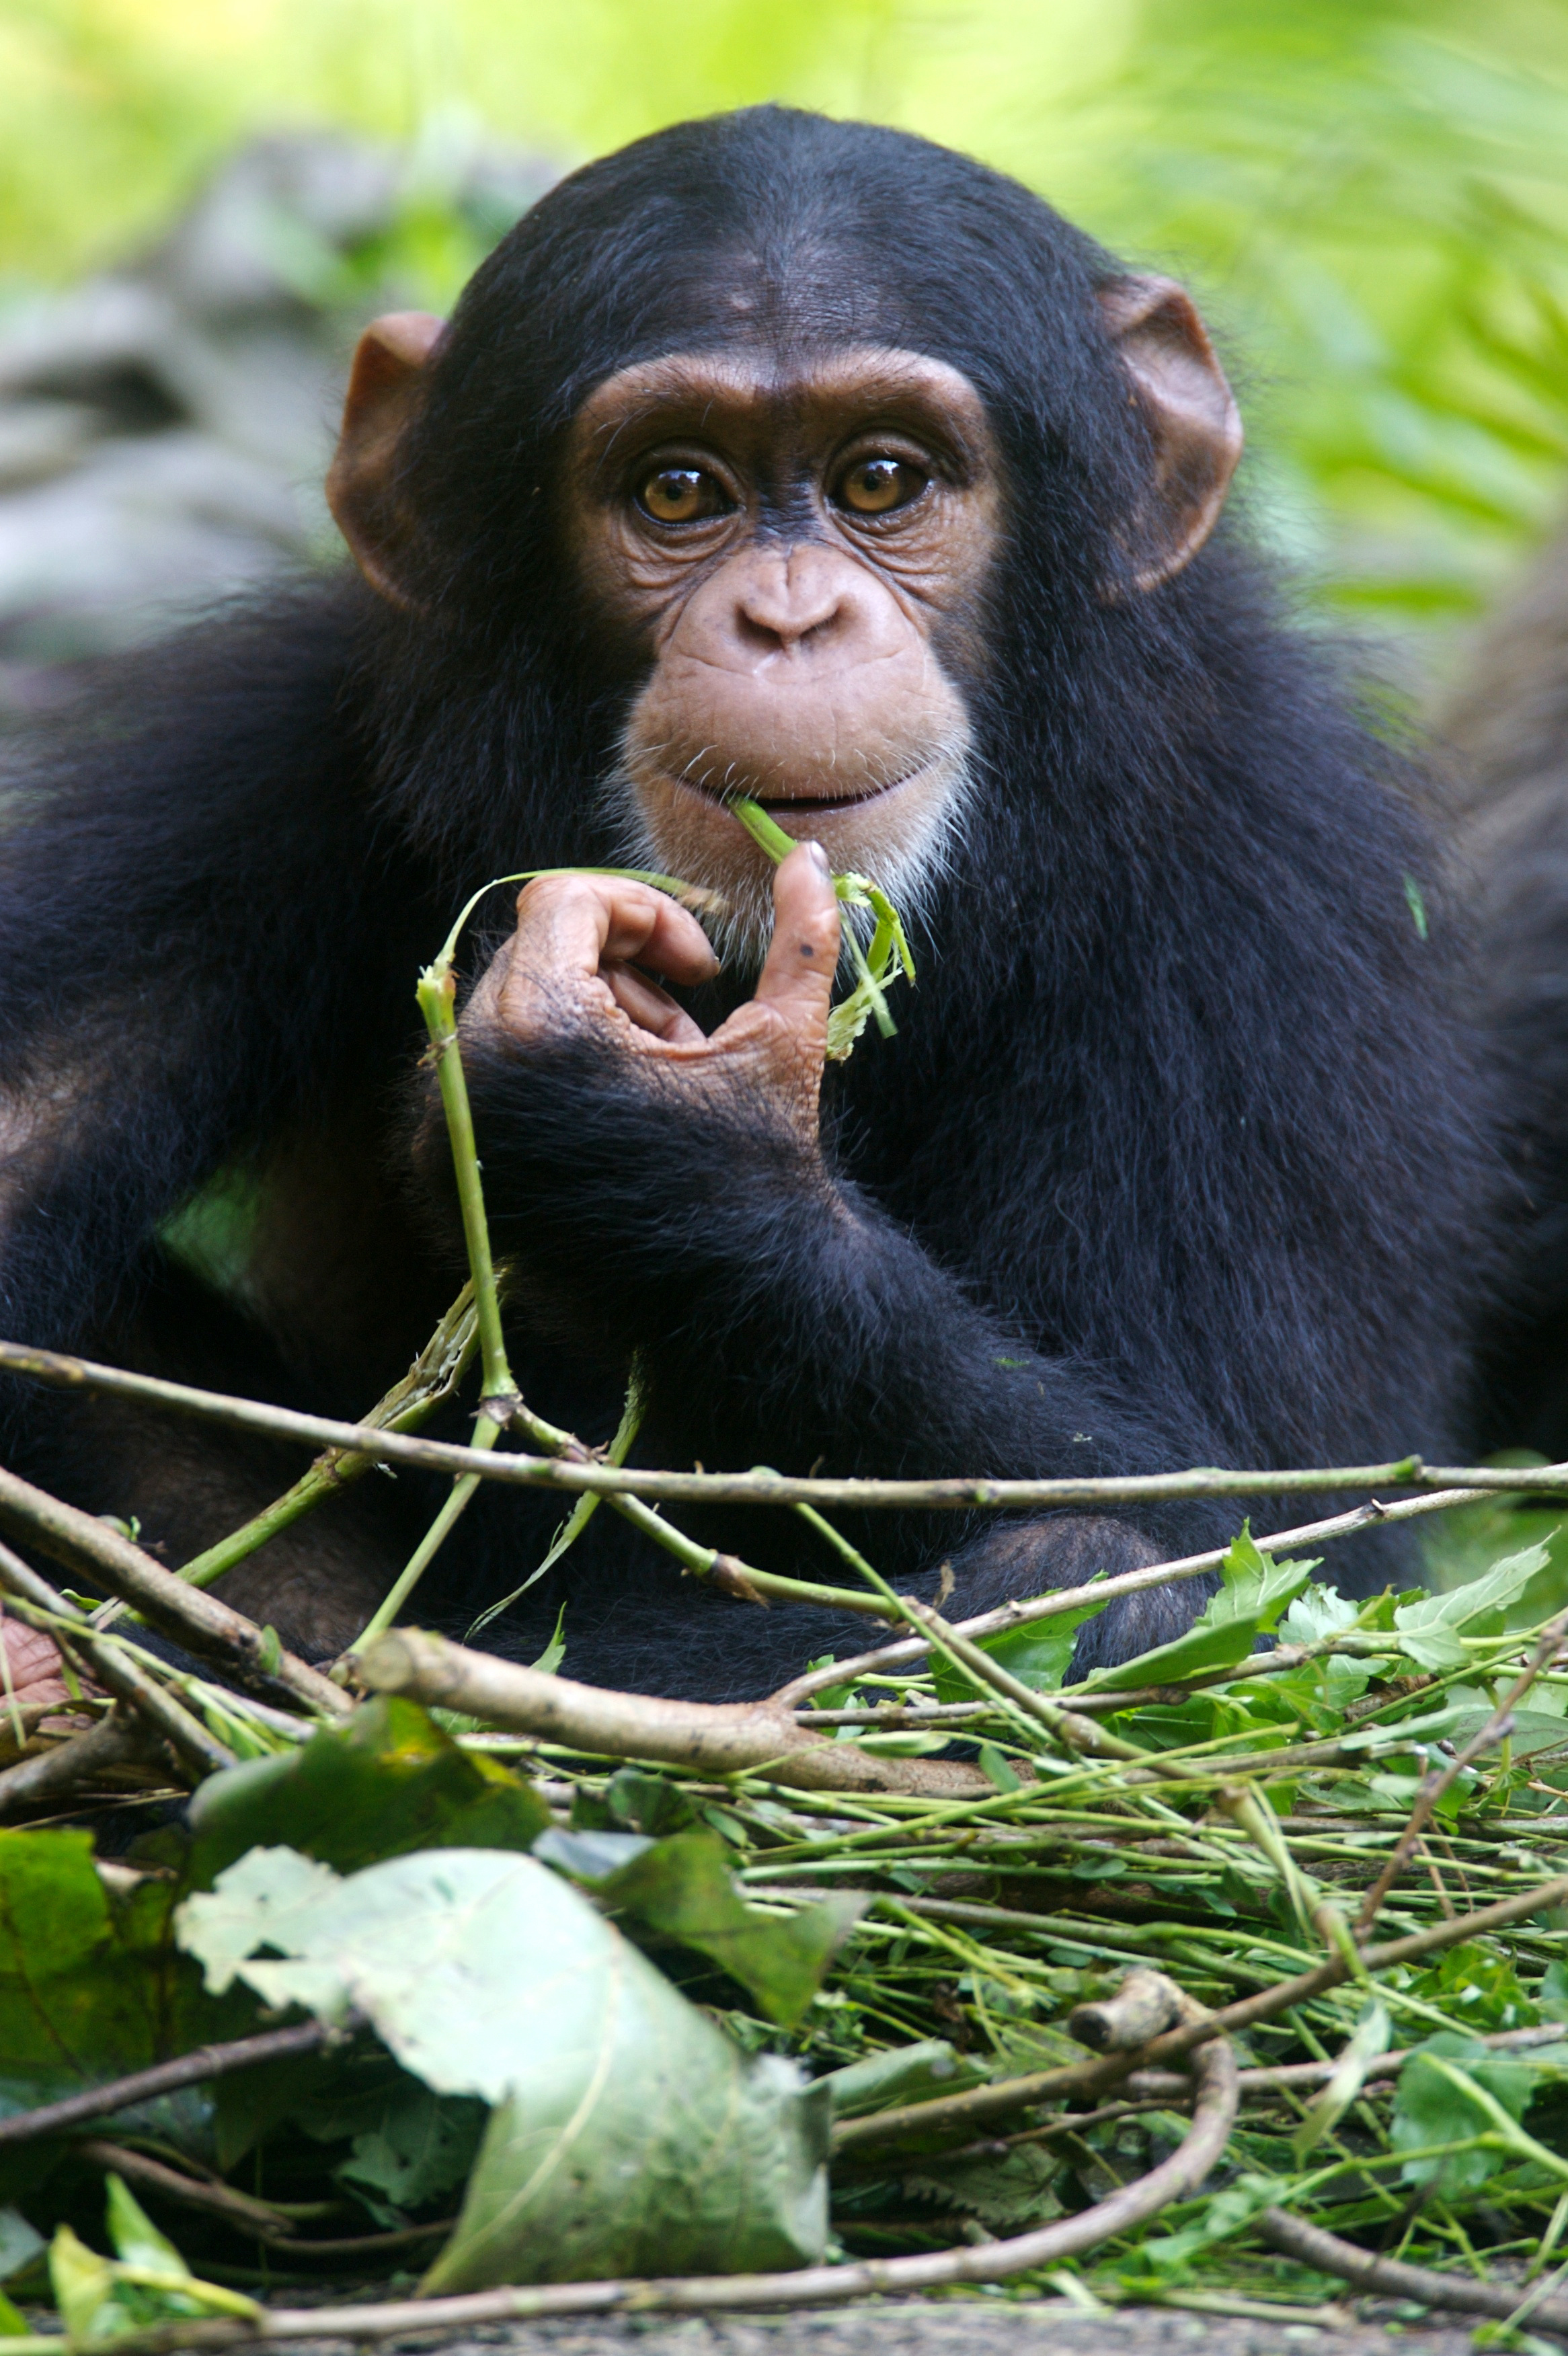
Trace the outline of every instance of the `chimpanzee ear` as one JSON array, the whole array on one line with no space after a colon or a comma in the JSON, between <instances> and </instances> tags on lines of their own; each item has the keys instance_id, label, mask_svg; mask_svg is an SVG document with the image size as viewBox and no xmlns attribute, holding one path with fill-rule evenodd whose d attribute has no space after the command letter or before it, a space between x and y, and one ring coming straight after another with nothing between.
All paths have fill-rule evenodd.
<instances>
[{"instance_id":1,"label":"chimpanzee ear","mask_svg":"<svg viewBox=\"0 0 1568 2356\"><path fill-rule=\"evenodd\" d=\"M1160 276L1136 275L1120 279L1098 290L1101 309L1155 439L1155 475L1151 492L1134 519L1130 553L1135 589L1146 592L1179 572L1205 543L1219 518L1243 444L1240 412L1192 299L1178 283Z\"/></svg>"},{"instance_id":2,"label":"chimpanzee ear","mask_svg":"<svg viewBox=\"0 0 1568 2356\"><path fill-rule=\"evenodd\" d=\"M394 477L395 453L403 429L414 412L425 364L446 323L422 311L389 314L374 321L360 337L351 366L338 444L327 477L326 490L330 509L363 575L378 593L399 607L412 603L403 579L411 535L408 516Z\"/></svg>"}]
</instances>

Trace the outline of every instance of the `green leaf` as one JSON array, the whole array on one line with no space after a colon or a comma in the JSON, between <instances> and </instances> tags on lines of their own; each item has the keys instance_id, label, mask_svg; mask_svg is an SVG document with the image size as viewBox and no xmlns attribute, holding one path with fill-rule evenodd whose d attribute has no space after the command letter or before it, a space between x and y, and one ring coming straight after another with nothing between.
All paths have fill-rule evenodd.
<instances>
[{"instance_id":1,"label":"green leaf","mask_svg":"<svg viewBox=\"0 0 1568 2356\"><path fill-rule=\"evenodd\" d=\"M838 1892L783 1920L746 1906L733 1880L733 1853L714 1831L701 1827L662 1838L593 1886L596 1901L607 1913L627 1913L650 1931L708 1956L749 1991L767 2019L788 2028L798 2020L820 1988L840 1944L871 1901L865 1892Z\"/></svg>"},{"instance_id":2,"label":"green leaf","mask_svg":"<svg viewBox=\"0 0 1568 2356\"><path fill-rule=\"evenodd\" d=\"M9 2281L34 2264L47 2246L44 2239L16 2206L0 2207L0 2282Z\"/></svg>"},{"instance_id":3,"label":"green leaf","mask_svg":"<svg viewBox=\"0 0 1568 2356\"><path fill-rule=\"evenodd\" d=\"M195 1837L188 1885L206 1889L224 1868L257 1844L285 1845L342 1871L420 1848L452 1846L526 1850L552 1821L546 1806L531 1786L490 1758L463 1751L419 1705L398 1697L381 1697L362 1706L342 1725L321 1729L306 1744L281 1755L226 1770L202 1783L191 1803L190 1818Z\"/></svg>"},{"instance_id":4,"label":"green leaf","mask_svg":"<svg viewBox=\"0 0 1568 2356\"><path fill-rule=\"evenodd\" d=\"M1298 2168L1305 2164L1305 2157L1329 2134L1359 2094L1373 2062L1390 2047L1390 2017L1381 2000L1374 2000L1336 2061L1332 2074L1305 2112L1293 2138L1293 2154Z\"/></svg>"},{"instance_id":5,"label":"green leaf","mask_svg":"<svg viewBox=\"0 0 1568 2356\"><path fill-rule=\"evenodd\" d=\"M1175 2233L1152 2239L1142 2245L1138 2255L1167 2281L1181 2279L1194 2256L1233 2236L1248 2225L1262 2209L1283 2201L1288 2205L1289 2185L1272 2176L1247 2173L1212 2196L1195 2222Z\"/></svg>"},{"instance_id":6,"label":"green leaf","mask_svg":"<svg viewBox=\"0 0 1568 2356\"><path fill-rule=\"evenodd\" d=\"M178 2284L189 2279L190 2270L174 2244L157 2231L118 2175L110 2172L106 2179L106 2222L109 2237L118 2257L125 2263Z\"/></svg>"},{"instance_id":7,"label":"green leaf","mask_svg":"<svg viewBox=\"0 0 1568 2356\"><path fill-rule=\"evenodd\" d=\"M1312 1644L1348 1629L1356 1623L1361 1606L1341 1597L1334 1586L1314 1582L1306 1586L1292 1603L1280 1624L1281 1640L1293 1644Z\"/></svg>"},{"instance_id":8,"label":"green leaf","mask_svg":"<svg viewBox=\"0 0 1568 2356\"><path fill-rule=\"evenodd\" d=\"M1026 2145L1002 2156L951 2162L930 2173L905 2177L904 2187L910 2195L971 2212L995 2233L1019 2233L1061 2214L1062 2205L1053 2188L1068 2164L1063 2157L1045 2147Z\"/></svg>"},{"instance_id":9,"label":"green leaf","mask_svg":"<svg viewBox=\"0 0 1568 2356\"><path fill-rule=\"evenodd\" d=\"M564 1624L566 1604L562 1602L551 1638L532 1665L532 1668L540 1674L553 1674L558 1671L566 1653ZM598 1499L590 1494L580 1502L585 1523ZM549 1568L548 1560L542 1568Z\"/></svg>"},{"instance_id":10,"label":"green leaf","mask_svg":"<svg viewBox=\"0 0 1568 2356\"><path fill-rule=\"evenodd\" d=\"M379 2126L356 2135L349 2156L335 2171L336 2179L361 2199L376 2222L390 2229L467 2179L489 2119L486 2105L474 2098L437 2094L424 2083L401 2072L384 2106Z\"/></svg>"},{"instance_id":11,"label":"green leaf","mask_svg":"<svg viewBox=\"0 0 1568 2356\"><path fill-rule=\"evenodd\" d=\"M1423 1668L1436 1671L1466 1666L1470 1657L1460 1634L1477 1637L1502 1633L1509 1611L1524 1594L1534 1577L1547 1568L1551 1558L1545 1544L1534 1544L1498 1562L1481 1578L1441 1594L1422 1596L1397 1608L1393 1616L1402 1652Z\"/></svg>"},{"instance_id":12,"label":"green leaf","mask_svg":"<svg viewBox=\"0 0 1568 2356\"><path fill-rule=\"evenodd\" d=\"M343 1879L287 1850L255 1850L177 1909L177 1934L220 1992L238 1974L271 2005L300 2004L330 2020L357 2004L400 2062L439 2094L476 2095L495 2105L455 2234L425 2281L430 2291L608 2275L780 2268L816 2261L825 2244L827 2094L803 2084L797 2066L769 2054L747 2061L575 1890L532 1858L493 1850L444 1849L398 1857Z\"/></svg>"},{"instance_id":13,"label":"green leaf","mask_svg":"<svg viewBox=\"0 0 1568 2356\"><path fill-rule=\"evenodd\" d=\"M60 2223L49 2246L48 2265L53 2296L70 2341L82 2345L124 2326L113 2304L115 2278L112 2263L85 2245L67 2223Z\"/></svg>"},{"instance_id":14,"label":"green leaf","mask_svg":"<svg viewBox=\"0 0 1568 2356\"><path fill-rule=\"evenodd\" d=\"M1222 1585L1190 1629L1175 1641L1122 1664L1095 1671L1085 1683L1083 1690L1118 1689L1167 1682L1238 1663L1253 1652L1259 1636L1272 1631L1280 1616L1307 1585L1316 1564L1311 1561L1276 1561L1262 1555L1245 1528L1233 1542L1221 1567Z\"/></svg>"},{"instance_id":15,"label":"green leaf","mask_svg":"<svg viewBox=\"0 0 1568 2356\"><path fill-rule=\"evenodd\" d=\"M960 2057L946 2040L929 2040L868 2055L829 2073L817 2083L828 2088L834 2117L853 2117L953 2092L984 2082L989 2073L985 2066Z\"/></svg>"},{"instance_id":16,"label":"green leaf","mask_svg":"<svg viewBox=\"0 0 1568 2356\"><path fill-rule=\"evenodd\" d=\"M1064 1612L979 1640L982 1649L1035 1691L1055 1691L1060 1687L1068 1673L1079 1628L1107 1607L1107 1601L1089 1602ZM933 1663L934 1684L939 1701L972 1701L976 1697L975 1683L939 1655Z\"/></svg>"},{"instance_id":17,"label":"green leaf","mask_svg":"<svg viewBox=\"0 0 1568 2356\"><path fill-rule=\"evenodd\" d=\"M203 1991L199 1975L168 1943L168 1921L175 1892L166 1881L149 1879L112 1897L92 1862L91 1836L82 1832L0 1830L0 2115L76 2092L254 2025L254 2005L241 1994L220 2005ZM183 2142L204 2105L202 2097L165 2097L136 2114L142 2126ZM36 2162L26 2147L5 2156L6 2188L29 2190L37 2180Z\"/></svg>"},{"instance_id":18,"label":"green leaf","mask_svg":"<svg viewBox=\"0 0 1568 2356\"><path fill-rule=\"evenodd\" d=\"M103 2258L82 2243L66 2222L59 2225L48 2254L51 2286L70 2340L78 2347L96 2344L171 2320L219 2315L252 2319L262 2312L257 2303L244 2295L196 2278L177 2249L151 2223L119 2178L112 2174L106 2181L109 2230L122 2254L116 2261Z\"/></svg>"},{"instance_id":19,"label":"green leaf","mask_svg":"<svg viewBox=\"0 0 1568 2356\"><path fill-rule=\"evenodd\" d=\"M1516 2122L1521 2121L1532 2092L1534 2074L1527 2060L1494 2053L1477 2040L1457 2031L1441 2031L1424 2040L1402 2068L1396 2090L1391 2140L1395 2151L1466 2139L1489 2130L1492 2123L1446 2072L1433 2067L1433 2057L1447 2062L1462 2080L1468 2078L1486 2089ZM1442 2158L1407 2160L1401 2170L1407 2182L1434 2183L1444 2198L1474 2191L1498 2169L1509 2164L1512 2156L1505 2150L1482 2148Z\"/></svg>"},{"instance_id":20,"label":"green leaf","mask_svg":"<svg viewBox=\"0 0 1568 2356\"><path fill-rule=\"evenodd\" d=\"M977 1764L997 1791L1004 1793L1017 1791L1023 1788L1023 1781L1006 1757L994 1744L987 1742L981 1745L977 1754Z\"/></svg>"}]
</instances>

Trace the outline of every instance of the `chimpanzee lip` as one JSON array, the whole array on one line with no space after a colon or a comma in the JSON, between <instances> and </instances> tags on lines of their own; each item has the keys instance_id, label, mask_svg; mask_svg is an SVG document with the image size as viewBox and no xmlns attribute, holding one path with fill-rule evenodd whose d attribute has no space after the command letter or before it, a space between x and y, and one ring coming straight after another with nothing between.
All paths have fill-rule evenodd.
<instances>
[{"instance_id":1,"label":"chimpanzee lip","mask_svg":"<svg viewBox=\"0 0 1568 2356\"><path fill-rule=\"evenodd\" d=\"M886 781L858 794L786 794L752 791L751 797L766 812L784 814L835 815L859 810L887 798L922 775L930 764L924 762ZM698 794L719 808L726 808L736 796L736 787L713 786L696 778L675 776L666 771L669 781Z\"/></svg>"}]
</instances>

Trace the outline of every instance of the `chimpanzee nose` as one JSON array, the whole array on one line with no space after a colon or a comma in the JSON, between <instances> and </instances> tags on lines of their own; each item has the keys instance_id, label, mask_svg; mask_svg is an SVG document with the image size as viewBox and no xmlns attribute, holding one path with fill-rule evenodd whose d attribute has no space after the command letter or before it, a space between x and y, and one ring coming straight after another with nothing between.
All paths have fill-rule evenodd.
<instances>
[{"instance_id":1,"label":"chimpanzee nose","mask_svg":"<svg viewBox=\"0 0 1568 2356\"><path fill-rule=\"evenodd\" d=\"M839 642L859 637L866 620L856 578L858 568L833 552L808 546L758 553L737 584L732 622L737 635L755 653L793 655L799 650L848 652Z\"/></svg>"}]
</instances>

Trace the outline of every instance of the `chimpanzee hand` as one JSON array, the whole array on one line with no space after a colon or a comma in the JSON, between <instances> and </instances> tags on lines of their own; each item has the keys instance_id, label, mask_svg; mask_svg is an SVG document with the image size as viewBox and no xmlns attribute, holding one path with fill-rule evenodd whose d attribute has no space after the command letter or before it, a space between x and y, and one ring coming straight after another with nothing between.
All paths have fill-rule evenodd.
<instances>
[{"instance_id":1,"label":"chimpanzee hand","mask_svg":"<svg viewBox=\"0 0 1568 2356\"><path fill-rule=\"evenodd\" d=\"M775 934L754 996L707 1037L650 974L688 986L712 978L718 963L697 921L664 894L647 885L612 876L570 875L538 878L519 894L517 931L494 959L467 1001L459 1025L466 1042L507 1037L523 1046L540 1046L567 1032L595 1036L643 1058L697 1110L718 1088L733 1098L736 1087L774 1107L811 1156L819 1151L819 1101L831 991L840 949L839 911L825 854L812 842L790 852L775 873Z\"/></svg>"}]
</instances>

